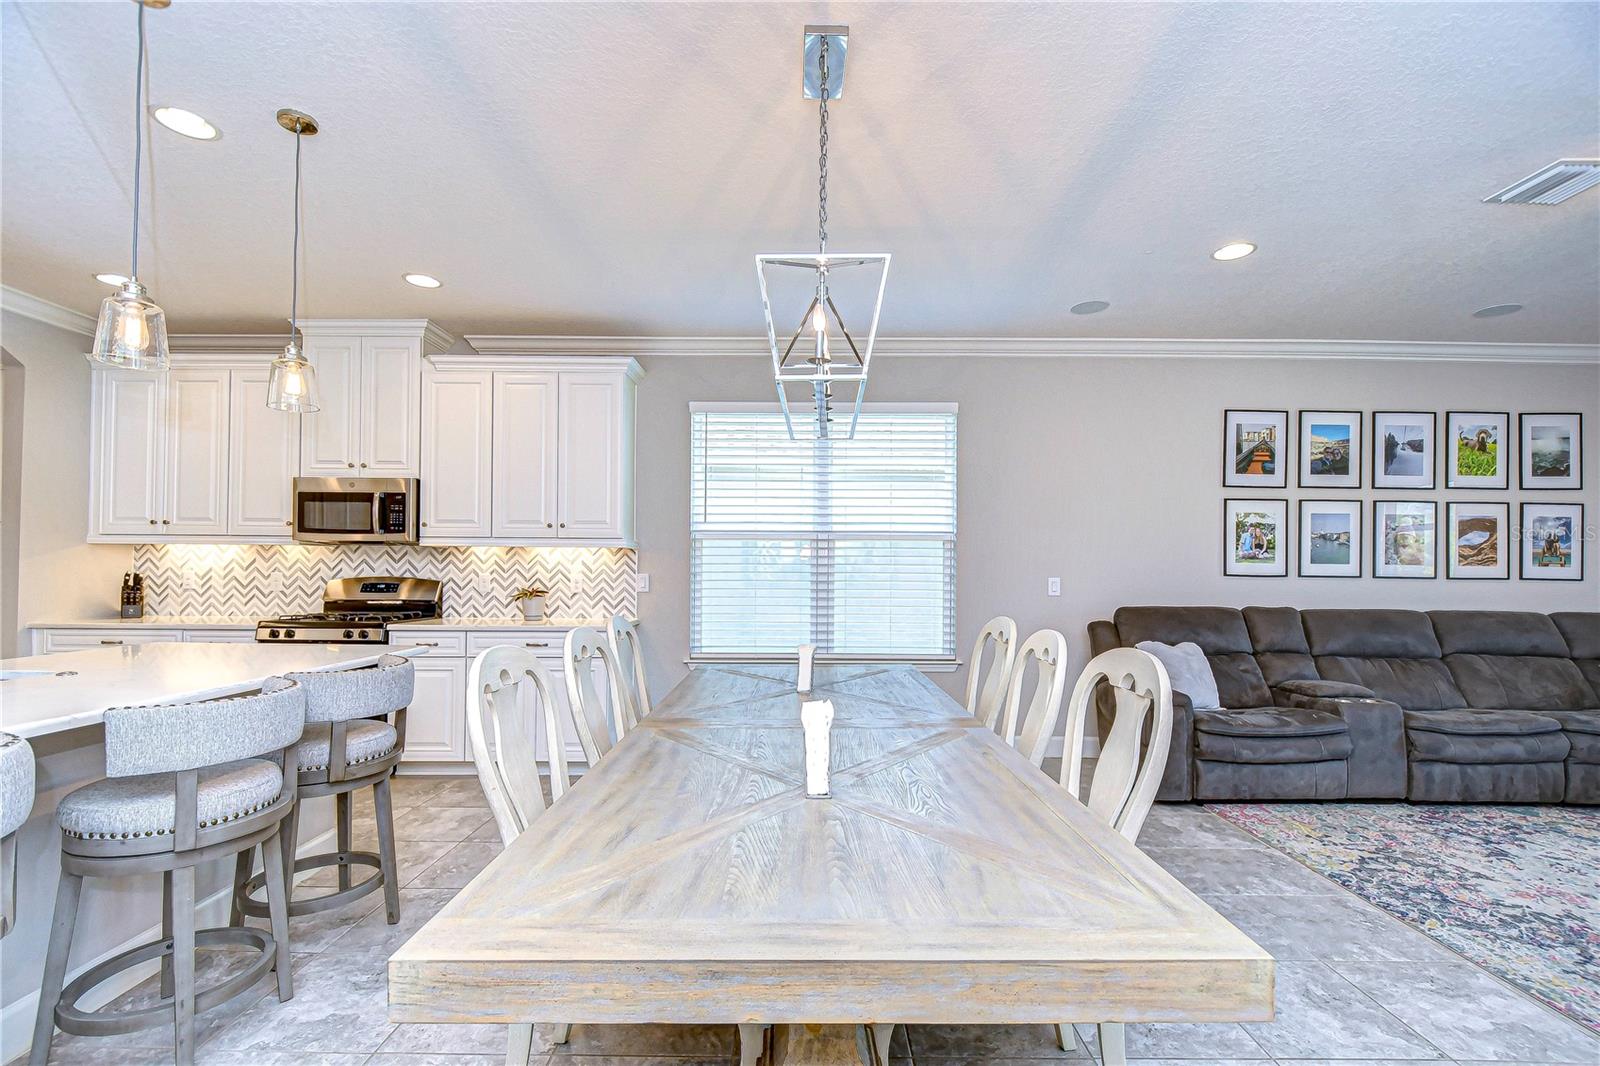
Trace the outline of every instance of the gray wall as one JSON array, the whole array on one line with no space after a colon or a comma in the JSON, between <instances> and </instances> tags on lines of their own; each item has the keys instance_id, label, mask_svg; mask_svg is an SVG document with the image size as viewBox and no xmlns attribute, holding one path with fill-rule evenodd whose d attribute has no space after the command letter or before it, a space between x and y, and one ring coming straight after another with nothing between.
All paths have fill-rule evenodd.
<instances>
[{"instance_id":1,"label":"gray wall","mask_svg":"<svg viewBox=\"0 0 1600 1066\"><path fill-rule=\"evenodd\" d=\"M0 591L6 602L0 636L0 658L18 654L17 628L44 617L88 617L116 615L121 573L130 566L131 548L123 545L87 545L91 369L85 357L90 337L8 312L0 315L0 342L21 367L7 367L4 404L5 476L0 478L0 514L16 517L16 581ZM14 425L19 414L12 390L20 383L20 430ZM12 463L13 441L20 440L20 462Z\"/></svg>"},{"instance_id":2,"label":"gray wall","mask_svg":"<svg viewBox=\"0 0 1600 1066\"><path fill-rule=\"evenodd\" d=\"M1600 522L1600 367L1355 359L897 358L876 361L868 397L882 401L955 401L959 403L958 645L964 657L981 623L999 613L1012 615L1024 633L1050 625L1067 634L1075 670L1086 658L1086 624L1125 604L1177 603L1438 608L1600 609L1600 558L1589 558L1582 583L1528 582L1512 581L1382 580L1370 577L1370 548L1362 579L1230 578L1221 575L1221 514L1224 495L1288 498L1293 532L1298 537L1296 499L1363 497L1369 530L1373 498L1438 500L1462 499L1511 502L1513 523L1521 500L1583 500L1590 529ZM1537 493L1505 492L1313 490L1280 491L1221 489L1221 412L1226 408L1422 409L1445 410L1500 410L1517 411L1583 411L1586 490L1572 493ZM639 568L653 583L638 599L653 691L664 692L682 676L688 648L688 405L691 401L772 400L768 364L760 357L662 356L648 359L639 395L638 498ZM953 693L964 691L965 670L935 677ZM1046 597L1046 578L1062 577L1062 596Z\"/></svg>"}]
</instances>

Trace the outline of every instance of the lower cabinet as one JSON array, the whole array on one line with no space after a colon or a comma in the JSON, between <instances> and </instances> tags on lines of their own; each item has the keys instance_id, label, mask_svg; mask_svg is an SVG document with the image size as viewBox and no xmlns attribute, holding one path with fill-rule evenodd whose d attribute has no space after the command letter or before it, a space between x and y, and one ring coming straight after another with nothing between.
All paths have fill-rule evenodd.
<instances>
[{"instance_id":1,"label":"lower cabinet","mask_svg":"<svg viewBox=\"0 0 1600 1066\"><path fill-rule=\"evenodd\" d=\"M73 628L57 629L34 629L33 634L33 654L51 654L86 650L107 646L132 645L159 643L181 642L186 638L182 630L132 630L121 628L109 628L100 630Z\"/></svg>"},{"instance_id":2,"label":"lower cabinet","mask_svg":"<svg viewBox=\"0 0 1600 1066\"><path fill-rule=\"evenodd\" d=\"M467 758L465 738L465 696L467 661L463 658L435 658L423 656L415 660L415 680L413 700L407 712L405 751L401 761L460 761Z\"/></svg>"}]
</instances>

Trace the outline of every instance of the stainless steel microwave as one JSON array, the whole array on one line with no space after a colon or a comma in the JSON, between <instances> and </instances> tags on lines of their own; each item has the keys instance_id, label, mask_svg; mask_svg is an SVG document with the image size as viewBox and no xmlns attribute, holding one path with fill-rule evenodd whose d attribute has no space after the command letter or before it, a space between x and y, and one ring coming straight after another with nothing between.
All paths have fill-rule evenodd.
<instances>
[{"instance_id":1,"label":"stainless steel microwave","mask_svg":"<svg viewBox=\"0 0 1600 1066\"><path fill-rule=\"evenodd\" d=\"M294 510L293 541L306 543L416 543L418 539L418 478L397 478L295 477L293 481Z\"/></svg>"}]
</instances>

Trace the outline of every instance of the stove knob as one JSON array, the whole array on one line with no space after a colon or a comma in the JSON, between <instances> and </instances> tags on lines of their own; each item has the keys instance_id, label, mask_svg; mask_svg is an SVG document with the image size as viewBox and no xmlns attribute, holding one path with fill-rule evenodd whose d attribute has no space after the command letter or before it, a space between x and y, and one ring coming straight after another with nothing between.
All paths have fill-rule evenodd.
<instances>
[{"instance_id":1,"label":"stove knob","mask_svg":"<svg viewBox=\"0 0 1600 1066\"><path fill-rule=\"evenodd\" d=\"M284 634L287 639L293 639L296 635L295 630L291 629L287 629Z\"/></svg>"},{"instance_id":2,"label":"stove knob","mask_svg":"<svg viewBox=\"0 0 1600 1066\"><path fill-rule=\"evenodd\" d=\"M352 639L354 635L352 630L348 629L343 631L343 638L347 640Z\"/></svg>"},{"instance_id":3,"label":"stove knob","mask_svg":"<svg viewBox=\"0 0 1600 1066\"><path fill-rule=\"evenodd\" d=\"M369 632L365 629L359 630L359 638L364 640L369 638Z\"/></svg>"},{"instance_id":4,"label":"stove knob","mask_svg":"<svg viewBox=\"0 0 1600 1066\"><path fill-rule=\"evenodd\" d=\"M280 635L279 629L269 629L268 636L269 639L278 639Z\"/></svg>"}]
</instances>

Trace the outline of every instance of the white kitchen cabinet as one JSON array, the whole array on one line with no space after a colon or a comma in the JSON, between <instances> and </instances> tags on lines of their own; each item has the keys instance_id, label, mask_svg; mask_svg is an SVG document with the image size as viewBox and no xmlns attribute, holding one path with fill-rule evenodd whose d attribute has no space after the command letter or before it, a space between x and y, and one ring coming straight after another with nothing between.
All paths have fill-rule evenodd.
<instances>
[{"instance_id":1,"label":"white kitchen cabinet","mask_svg":"<svg viewBox=\"0 0 1600 1066\"><path fill-rule=\"evenodd\" d=\"M421 337L406 339L363 337L361 347L360 403L361 409L360 448L357 461L362 476L407 477L418 476L420 455L420 413L419 408L422 344Z\"/></svg>"},{"instance_id":2,"label":"white kitchen cabinet","mask_svg":"<svg viewBox=\"0 0 1600 1066\"><path fill-rule=\"evenodd\" d=\"M301 416L301 474L307 476L350 476L355 469L361 413L360 396L360 337L314 338L307 334L304 345L305 356L315 369L319 411Z\"/></svg>"},{"instance_id":3,"label":"white kitchen cabinet","mask_svg":"<svg viewBox=\"0 0 1600 1066\"><path fill-rule=\"evenodd\" d=\"M163 502L160 532L172 536L214 536L228 533L229 417L230 370L211 368L172 369L167 373Z\"/></svg>"},{"instance_id":4,"label":"white kitchen cabinet","mask_svg":"<svg viewBox=\"0 0 1600 1066\"><path fill-rule=\"evenodd\" d=\"M421 403L423 356L448 348L452 339L426 320L313 320L302 323L307 358L317 369L321 410L302 417L301 474L309 476L419 477L421 461Z\"/></svg>"},{"instance_id":5,"label":"white kitchen cabinet","mask_svg":"<svg viewBox=\"0 0 1600 1066\"><path fill-rule=\"evenodd\" d=\"M90 538L152 537L159 533L164 472L161 464L165 383L163 376L140 371L106 370L94 372L92 391L92 477Z\"/></svg>"},{"instance_id":6,"label":"white kitchen cabinet","mask_svg":"<svg viewBox=\"0 0 1600 1066\"><path fill-rule=\"evenodd\" d=\"M632 389L622 374L606 372L573 372L559 374L558 430L559 434L558 537L562 539L593 540L632 539L631 523L624 520L632 494L631 478L625 478L624 455L632 454Z\"/></svg>"},{"instance_id":7,"label":"white kitchen cabinet","mask_svg":"<svg viewBox=\"0 0 1600 1066\"><path fill-rule=\"evenodd\" d=\"M156 643L175 643L184 641L184 633L180 630L137 629L113 626L103 629L64 628L60 629L37 629L33 631L33 652L38 655L78 651L108 646L137 645Z\"/></svg>"},{"instance_id":8,"label":"white kitchen cabinet","mask_svg":"<svg viewBox=\"0 0 1600 1066\"><path fill-rule=\"evenodd\" d=\"M300 438L300 416L266 407L270 367L233 370L230 386L228 516L228 534L256 541L289 541L291 532L293 500L292 480L299 470Z\"/></svg>"},{"instance_id":9,"label":"white kitchen cabinet","mask_svg":"<svg viewBox=\"0 0 1600 1066\"><path fill-rule=\"evenodd\" d=\"M493 386L491 373L426 371L422 383L423 422L429 429L423 436L421 474L420 540L425 543L489 538L491 531L491 473Z\"/></svg>"},{"instance_id":10,"label":"white kitchen cabinet","mask_svg":"<svg viewBox=\"0 0 1600 1066\"><path fill-rule=\"evenodd\" d=\"M424 656L413 659L415 666L413 698L407 711L404 761L461 761L466 758L465 725L465 690L468 665L465 658Z\"/></svg>"},{"instance_id":11,"label":"white kitchen cabinet","mask_svg":"<svg viewBox=\"0 0 1600 1066\"><path fill-rule=\"evenodd\" d=\"M492 530L494 537L521 540L555 538L558 508L557 491L559 480L557 427L558 421L558 375L554 372L501 371L493 373L493 451Z\"/></svg>"}]
</instances>

